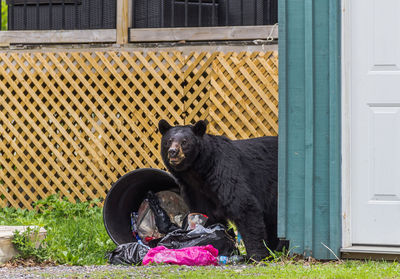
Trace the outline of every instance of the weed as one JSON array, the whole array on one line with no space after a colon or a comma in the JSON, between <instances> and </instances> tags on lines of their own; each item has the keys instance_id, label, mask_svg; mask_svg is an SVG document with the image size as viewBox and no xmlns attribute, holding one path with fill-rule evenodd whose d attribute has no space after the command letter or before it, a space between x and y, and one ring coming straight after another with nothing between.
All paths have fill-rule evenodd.
<instances>
[{"instance_id":1,"label":"weed","mask_svg":"<svg viewBox=\"0 0 400 279\"><path fill-rule=\"evenodd\" d=\"M1 5L0 9L1 13L1 26L0 30L7 30L7 23L8 11L8 7L6 1L2 0L0 0L1 1Z\"/></svg>"},{"instance_id":2,"label":"weed","mask_svg":"<svg viewBox=\"0 0 400 279\"><path fill-rule=\"evenodd\" d=\"M18 250L19 252L18 258L25 259L32 258L37 261L40 262L44 261L48 259L47 252L44 242L40 239L39 232L39 228L37 227L35 228L27 227L26 231L20 232L17 229L14 233L14 237L12 240L12 242Z\"/></svg>"},{"instance_id":3,"label":"weed","mask_svg":"<svg viewBox=\"0 0 400 279\"><path fill-rule=\"evenodd\" d=\"M291 256L292 253L291 253L293 249L297 248L297 246L287 250L285 246L283 247L282 251L273 251L267 246L265 242L264 241L264 245L269 252L269 256L268 256L260 262L258 263L251 259L247 262L250 263L254 262L254 263L263 265L267 263L290 263L294 261L295 257L296 256ZM235 224L231 221L229 221L228 224L228 230L230 229L234 230L235 234L237 237L237 242L238 248L240 255L246 255L246 251L245 246L242 240Z\"/></svg>"},{"instance_id":4,"label":"weed","mask_svg":"<svg viewBox=\"0 0 400 279\"><path fill-rule=\"evenodd\" d=\"M39 247L35 247L34 242L29 238L27 233L16 233L14 238L15 244L23 257L32 257L40 261L47 260L51 260L61 264L80 265L105 264L106 260L104 257L106 252L114 249L115 245L108 235L104 227L102 217L102 208L96 205L100 202L96 200L85 202L70 203L67 199L54 195L34 203L34 210L29 211L25 210L9 208L4 208L0 209L0 223L3 225L36 225L44 227L47 231L47 235Z\"/></svg>"},{"instance_id":5,"label":"weed","mask_svg":"<svg viewBox=\"0 0 400 279\"><path fill-rule=\"evenodd\" d=\"M282 249L282 251L273 251L267 246L265 242L264 241L264 245L269 252L269 256L268 256L263 260L259 263L261 264L270 263L277 263L288 264L294 262L295 256L291 256L291 251L298 247L292 247L291 249L287 250L285 246Z\"/></svg>"},{"instance_id":6,"label":"weed","mask_svg":"<svg viewBox=\"0 0 400 279\"><path fill-rule=\"evenodd\" d=\"M228 225L227 229L229 230L233 230L236 236L237 246L240 255L245 255L247 254L245 246L243 241L240 235L236 226L232 221L228 221Z\"/></svg>"}]
</instances>

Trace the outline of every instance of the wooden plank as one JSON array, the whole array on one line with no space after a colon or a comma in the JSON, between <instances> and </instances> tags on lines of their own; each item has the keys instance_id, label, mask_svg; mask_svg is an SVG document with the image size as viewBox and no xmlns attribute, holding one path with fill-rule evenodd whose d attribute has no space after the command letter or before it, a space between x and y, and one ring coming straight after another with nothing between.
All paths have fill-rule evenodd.
<instances>
[{"instance_id":1,"label":"wooden plank","mask_svg":"<svg viewBox=\"0 0 400 279\"><path fill-rule=\"evenodd\" d=\"M175 28L152 28L130 29L130 36L129 38L130 42L151 42L174 41L195 41L218 40L254 40L258 39L265 40L269 37L275 40L278 38L278 25L263 25L261 26L238 26L216 27L197 27Z\"/></svg>"},{"instance_id":2,"label":"wooden plank","mask_svg":"<svg viewBox=\"0 0 400 279\"><path fill-rule=\"evenodd\" d=\"M67 43L108 43L116 41L116 33L115 29L94 29L90 30L43 30L21 31L0 31L0 44L44 44Z\"/></svg>"},{"instance_id":3,"label":"wooden plank","mask_svg":"<svg viewBox=\"0 0 400 279\"><path fill-rule=\"evenodd\" d=\"M116 29L116 33L117 39L116 37L117 44L124 44L128 43L128 38L129 16L129 0L117 0L117 8Z\"/></svg>"}]
</instances>

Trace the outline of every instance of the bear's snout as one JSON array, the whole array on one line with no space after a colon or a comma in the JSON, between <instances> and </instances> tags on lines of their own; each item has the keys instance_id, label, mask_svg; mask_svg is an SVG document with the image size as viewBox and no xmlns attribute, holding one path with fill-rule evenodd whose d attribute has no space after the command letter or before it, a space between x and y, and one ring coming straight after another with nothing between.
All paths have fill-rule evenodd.
<instances>
[{"instance_id":1,"label":"bear's snout","mask_svg":"<svg viewBox=\"0 0 400 279\"><path fill-rule=\"evenodd\" d=\"M177 157L177 156L179 153L179 149L177 148L170 148L168 151L169 158L170 157Z\"/></svg>"},{"instance_id":2,"label":"bear's snout","mask_svg":"<svg viewBox=\"0 0 400 279\"><path fill-rule=\"evenodd\" d=\"M167 152L168 154L169 163L174 166L175 166L181 163L185 157L185 156L180 145L178 144L173 143Z\"/></svg>"}]
</instances>

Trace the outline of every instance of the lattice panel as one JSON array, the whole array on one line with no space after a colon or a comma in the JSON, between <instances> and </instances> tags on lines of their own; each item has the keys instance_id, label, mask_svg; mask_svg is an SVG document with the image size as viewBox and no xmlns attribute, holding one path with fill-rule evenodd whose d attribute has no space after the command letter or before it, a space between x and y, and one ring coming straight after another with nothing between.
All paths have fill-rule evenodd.
<instances>
[{"instance_id":1,"label":"lattice panel","mask_svg":"<svg viewBox=\"0 0 400 279\"><path fill-rule=\"evenodd\" d=\"M32 202L57 192L72 201L104 198L108 189L122 175L134 169L147 167L164 168L159 153L160 136L157 131L157 123L162 117L176 124L187 124L206 117L210 122L211 132L218 134L222 133L234 138L240 138L277 133L277 53L227 53L194 52L185 56L180 52L146 52L108 51L90 52L70 52L0 53L0 206L10 206L32 209Z\"/></svg>"},{"instance_id":2,"label":"lattice panel","mask_svg":"<svg viewBox=\"0 0 400 279\"><path fill-rule=\"evenodd\" d=\"M210 82L212 75L212 63L220 53L216 52L212 53L203 52L199 53L193 52L186 57L183 70L185 103L184 107L185 113L185 124L190 124L200 119L204 119L208 115L208 111L211 86Z\"/></svg>"},{"instance_id":3,"label":"lattice panel","mask_svg":"<svg viewBox=\"0 0 400 279\"><path fill-rule=\"evenodd\" d=\"M246 52L236 53L231 52L217 56L212 65L213 69L209 102L209 111L207 119L210 121L210 132L216 134L223 134L232 139L239 139L269 135L278 135L278 57L276 52L259 53L257 52L250 53Z\"/></svg>"}]
</instances>

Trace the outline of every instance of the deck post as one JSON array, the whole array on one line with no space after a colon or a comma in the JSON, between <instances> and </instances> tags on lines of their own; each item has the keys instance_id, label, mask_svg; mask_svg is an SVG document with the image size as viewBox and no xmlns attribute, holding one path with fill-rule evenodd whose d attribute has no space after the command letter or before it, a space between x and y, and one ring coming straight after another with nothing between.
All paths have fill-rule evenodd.
<instances>
[{"instance_id":1,"label":"deck post","mask_svg":"<svg viewBox=\"0 0 400 279\"><path fill-rule=\"evenodd\" d=\"M130 19L129 6L129 0L117 0L117 11L116 26L117 44L122 45L128 43L128 32Z\"/></svg>"}]
</instances>

